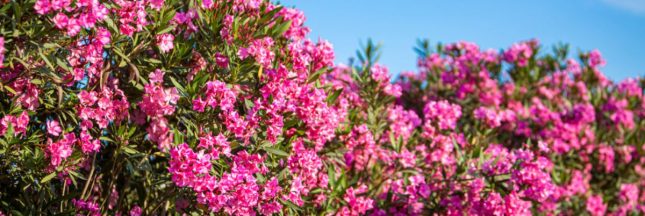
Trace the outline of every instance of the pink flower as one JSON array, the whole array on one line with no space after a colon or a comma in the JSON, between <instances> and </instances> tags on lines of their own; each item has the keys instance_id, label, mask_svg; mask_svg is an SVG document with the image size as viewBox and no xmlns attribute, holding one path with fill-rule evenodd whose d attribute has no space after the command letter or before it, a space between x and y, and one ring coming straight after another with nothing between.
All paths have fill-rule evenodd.
<instances>
[{"instance_id":1,"label":"pink flower","mask_svg":"<svg viewBox=\"0 0 645 216\"><path fill-rule=\"evenodd\" d=\"M138 205L134 205L136 206L132 207L129 213L130 216L140 216L142 214L142 210Z\"/></svg>"},{"instance_id":2,"label":"pink flower","mask_svg":"<svg viewBox=\"0 0 645 216\"><path fill-rule=\"evenodd\" d=\"M215 54L215 58L217 66L221 68L228 68L229 61L227 57L219 52Z\"/></svg>"},{"instance_id":3,"label":"pink flower","mask_svg":"<svg viewBox=\"0 0 645 216\"><path fill-rule=\"evenodd\" d=\"M34 8L38 14L43 15L48 13L51 9L51 2L48 0L37 0L34 6Z\"/></svg>"},{"instance_id":4,"label":"pink flower","mask_svg":"<svg viewBox=\"0 0 645 216\"><path fill-rule=\"evenodd\" d=\"M483 120L486 125L491 128L496 128L500 126L501 124L501 116L494 110L490 108L482 107L480 107L474 110L474 116L476 119Z\"/></svg>"},{"instance_id":5,"label":"pink flower","mask_svg":"<svg viewBox=\"0 0 645 216\"><path fill-rule=\"evenodd\" d=\"M17 116L8 115L4 116L0 121L0 135L5 135L9 126L13 127L14 133L13 135L16 136L20 134L26 135L27 131L27 127L29 122L29 116L27 112L23 111L20 116L15 117Z\"/></svg>"},{"instance_id":6,"label":"pink flower","mask_svg":"<svg viewBox=\"0 0 645 216\"><path fill-rule=\"evenodd\" d=\"M62 131L62 130L60 126L58 121L54 120L47 120L47 132L51 135L55 136L59 136Z\"/></svg>"},{"instance_id":7,"label":"pink flower","mask_svg":"<svg viewBox=\"0 0 645 216\"><path fill-rule=\"evenodd\" d=\"M55 167L61 164L61 162L72 154L72 148L73 144L77 141L75 136L72 132L64 135L62 139L52 143L52 139L48 139L48 143L46 147L46 154L50 159L50 164Z\"/></svg>"},{"instance_id":8,"label":"pink flower","mask_svg":"<svg viewBox=\"0 0 645 216\"><path fill-rule=\"evenodd\" d=\"M159 35L158 34L156 38L157 42L157 45L163 54L164 53L165 53L172 49L173 49L173 43L174 37L172 34L164 33L166 34Z\"/></svg>"},{"instance_id":9,"label":"pink flower","mask_svg":"<svg viewBox=\"0 0 645 216\"><path fill-rule=\"evenodd\" d=\"M201 7L205 9L211 9L214 7L214 3L213 0L202 0L202 2Z\"/></svg>"},{"instance_id":10,"label":"pink flower","mask_svg":"<svg viewBox=\"0 0 645 216\"><path fill-rule=\"evenodd\" d=\"M4 58L4 54L6 50L4 46L5 41L4 38L5 37L0 37L0 68L3 68L3 63L5 56Z\"/></svg>"},{"instance_id":11,"label":"pink flower","mask_svg":"<svg viewBox=\"0 0 645 216\"><path fill-rule=\"evenodd\" d=\"M72 205L73 203L77 211L88 211L90 214L87 215L100 215L100 210L99 203L98 203L95 201L90 200L72 199Z\"/></svg>"},{"instance_id":12,"label":"pink flower","mask_svg":"<svg viewBox=\"0 0 645 216\"><path fill-rule=\"evenodd\" d=\"M291 25L289 29L284 33L285 37L292 39L296 41L300 40L306 37L306 36L310 31L310 29L304 25L306 18L303 12L294 8L288 8L284 7L278 14L283 17L287 20L291 21Z\"/></svg>"},{"instance_id":13,"label":"pink flower","mask_svg":"<svg viewBox=\"0 0 645 216\"><path fill-rule=\"evenodd\" d=\"M598 147L599 159L601 163L604 167L605 173L609 173L614 171L614 165L615 153L613 147L608 145L602 145Z\"/></svg>"},{"instance_id":14,"label":"pink flower","mask_svg":"<svg viewBox=\"0 0 645 216\"><path fill-rule=\"evenodd\" d=\"M622 184L620 188L619 198L628 208L632 208L638 203L639 191L638 187L634 184Z\"/></svg>"},{"instance_id":15,"label":"pink flower","mask_svg":"<svg viewBox=\"0 0 645 216\"><path fill-rule=\"evenodd\" d=\"M586 203L586 210L593 216L601 216L605 214L607 208L603 201L602 195L595 195L588 197Z\"/></svg>"},{"instance_id":16,"label":"pink flower","mask_svg":"<svg viewBox=\"0 0 645 216\"><path fill-rule=\"evenodd\" d=\"M537 40L530 40L532 41L527 41L519 43L513 44L508 50L504 52L504 60L510 63L516 63L520 66L527 66L529 58L533 55L534 52L533 47L537 45Z\"/></svg>"},{"instance_id":17,"label":"pink flower","mask_svg":"<svg viewBox=\"0 0 645 216\"><path fill-rule=\"evenodd\" d=\"M205 112L206 102L200 98L198 98L193 100L193 110L200 112Z\"/></svg>"},{"instance_id":18,"label":"pink flower","mask_svg":"<svg viewBox=\"0 0 645 216\"><path fill-rule=\"evenodd\" d=\"M94 139L86 130L83 130L80 135L80 139L79 140L81 147L82 152L88 154L90 153L99 151L100 147L100 142L98 139Z\"/></svg>"},{"instance_id":19,"label":"pink flower","mask_svg":"<svg viewBox=\"0 0 645 216\"><path fill-rule=\"evenodd\" d=\"M159 69L156 69L154 72L149 74L149 79L151 83L152 84L162 84L163 82L163 78L165 73Z\"/></svg>"},{"instance_id":20,"label":"pink flower","mask_svg":"<svg viewBox=\"0 0 645 216\"><path fill-rule=\"evenodd\" d=\"M266 37L254 40L248 48L240 48L238 51L238 55L240 59L244 59L249 56L253 56L258 63L266 68L270 68L272 62L275 57L275 53L271 50L273 46L274 42L271 37Z\"/></svg>"},{"instance_id":21,"label":"pink flower","mask_svg":"<svg viewBox=\"0 0 645 216\"><path fill-rule=\"evenodd\" d=\"M402 94L402 89L400 85L398 84L389 84L389 83L383 88L383 92L386 94L396 98L400 97Z\"/></svg>"},{"instance_id":22,"label":"pink flower","mask_svg":"<svg viewBox=\"0 0 645 216\"><path fill-rule=\"evenodd\" d=\"M63 13L58 13L52 20L57 28L59 29L63 29L67 26L69 18Z\"/></svg>"},{"instance_id":23,"label":"pink flower","mask_svg":"<svg viewBox=\"0 0 645 216\"><path fill-rule=\"evenodd\" d=\"M159 117L172 114L175 110L175 105L179 99L179 95L177 89L173 87L171 88L165 88L160 84L163 80L163 72L159 70L154 71L156 72L150 74L150 84L146 84L144 88L145 93L141 102L139 102L139 106L143 112L150 116L154 116Z\"/></svg>"},{"instance_id":24,"label":"pink flower","mask_svg":"<svg viewBox=\"0 0 645 216\"><path fill-rule=\"evenodd\" d=\"M86 91L82 90L78 95L79 100L82 105L92 105L98 100L97 93L93 91L91 92Z\"/></svg>"},{"instance_id":25,"label":"pink flower","mask_svg":"<svg viewBox=\"0 0 645 216\"><path fill-rule=\"evenodd\" d=\"M219 106L221 110L228 111L232 111L237 98L236 92L231 89L227 87L226 83L216 80L217 81L211 81L207 82L204 90L206 103L214 109Z\"/></svg>"},{"instance_id":26,"label":"pink flower","mask_svg":"<svg viewBox=\"0 0 645 216\"><path fill-rule=\"evenodd\" d=\"M588 63L590 67L594 68L598 66L604 66L606 63L604 59L602 58L601 54L598 50L594 50L590 52L588 58Z\"/></svg>"},{"instance_id":27,"label":"pink flower","mask_svg":"<svg viewBox=\"0 0 645 216\"><path fill-rule=\"evenodd\" d=\"M273 202L266 203L261 205L261 206L259 209L261 214L266 215L273 215L278 213L281 212L282 208L282 204L279 203L281 202L275 201L271 201Z\"/></svg>"},{"instance_id":28,"label":"pink flower","mask_svg":"<svg viewBox=\"0 0 645 216\"><path fill-rule=\"evenodd\" d=\"M415 166L416 164L416 158L414 154L405 149L405 150L400 153L402 154L399 154L399 161L401 165L405 168L410 168Z\"/></svg>"},{"instance_id":29,"label":"pink flower","mask_svg":"<svg viewBox=\"0 0 645 216\"><path fill-rule=\"evenodd\" d=\"M170 127L169 129L168 121L163 117L153 117L148 128L146 130L148 137L152 142L156 142L160 150L166 151L169 149L174 138L170 132Z\"/></svg>"},{"instance_id":30,"label":"pink flower","mask_svg":"<svg viewBox=\"0 0 645 216\"><path fill-rule=\"evenodd\" d=\"M394 136L398 138L399 136L403 138L404 142L409 139L416 128L421 125L422 121L418 116L413 110L405 110L402 106L396 105L388 110L388 121L392 124L390 128L392 128L391 132Z\"/></svg>"},{"instance_id":31,"label":"pink flower","mask_svg":"<svg viewBox=\"0 0 645 216\"><path fill-rule=\"evenodd\" d=\"M390 81L390 76L387 67L383 66L379 64L375 64L370 70L372 79L378 83L389 83Z\"/></svg>"},{"instance_id":32,"label":"pink flower","mask_svg":"<svg viewBox=\"0 0 645 216\"><path fill-rule=\"evenodd\" d=\"M71 37L76 35L80 32L81 28L80 22L77 19L73 18L69 18L67 22L66 28L67 30L67 35Z\"/></svg>"},{"instance_id":33,"label":"pink flower","mask_svg":"<svg viewBox=\"0 0 645 216\"><path fill-rule=\"evenodd\" d=\"M102 27L101 27L97 29L96 37L102 46L104 46L110 43L111 39L110 40L111 35L109 31L106 29Z\"/></svg>"},{"instance_id":34,"label":"pink flower","mask_svg":"<svg viewBox=\"0 0 645 216\"><path fill-rule=\"evenodd\" d=\"M52 10L61 10L65 9L66 10L70 10L70 8L71 0L52 0L51 2Z\"/></svg>"},{"instance_id":35,"label":"pink flower","mask_svg":"<svg viewBox=\"0 0 645 216\"><path fill-rule=\"evenodd\" d=\"M455 129L457 120L460 118L461 114L461 107L458 105L449 103L449 102L444 100L442 101L431 101L426 104L423 110L426 119L432 119L437 121L440 129Z\"/></svg>"},{"instance_id":36,"label":"pink flower","mask_svg":"<svg viewBox=\"0 0 645 216\"><path fill-rule=\"evenodd\" d=\"M345 193L343 199L347 202L353 215L364 215L369 210L373 209L374 202L372 199L357 195L367 192L367 186L362 185L356 189L350 187Z\"/></svg>"},{"instance_id":37,"label":"pink flower","mask_svg":"<svg viewBox=\"0 0 645 216\"><path fill-rule=\"evenodd\" d=\"M531 202L523 200L519 197L517 193L513 192L504 197L504 207L505 213L502 215L527 215L527 216L531 215Z\"/></svg>"},{"instance_id":38,"label":"pink flower","mask_svg":"<svg viewBox=\"0 0 645 216\"><path fill-rule=\"evenodd\" d=\"M162 8L164 4L164 1L166 0L149 0L149 1L151 8L156 9L154 10L160 11Z\"/></svg>"}]
</instances>

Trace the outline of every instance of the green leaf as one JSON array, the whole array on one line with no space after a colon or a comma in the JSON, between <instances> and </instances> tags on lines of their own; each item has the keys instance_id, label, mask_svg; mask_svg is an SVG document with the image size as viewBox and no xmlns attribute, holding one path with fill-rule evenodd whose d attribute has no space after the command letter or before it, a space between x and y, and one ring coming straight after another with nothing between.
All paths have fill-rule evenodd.
<instances>
[{"instance_id":1,"label":"green leaf","mask_svg":"<svg viewBox=\"0 0 645 216\"><path fill-rule=\"evenodd\" d=\"M342 88L337 90L336 90L330 95L328 95L327 99L327 103L330 104L334 104L342 92L343 90Z\"/></svg>"},{"instance_id":2,"label":"green leaf","mask_svg":"<svg viewBox=\"0 0 645 216\"><path fill-rule=\"evenodd\" d=\"M162 62L160 60L152 58L147 58L143 61L149 62L155 64L162 64Z\"/></svg>"},{"instance_id":3,"label":"green leaf","mask_svg":"<svg viewBox=\"0 0 645 216\"><path fill-rule=\"evenodd\" d=\"M18 94L17 93L14 89L10 87L5 85L4 88L4 89L8 91L14 95Z\"/></svg>"},{"instance_id":4,"label":"green leaf","mask_svg":"<svg viewBox=\"0 0 645 216\"><path fill-rule=\"evenodd\" d=\"M49 174L42 179L41 178L41 183L45 183L50 181L51 180L55 177L56 177L56 172L53 172Z\"/></svg>"},{"instance_id":5,"label":"green leaf","mask_svg":"<svg viewBox=\"0 0 645 216\"><path fill-rule=\"evenodd\" d=\"M283 9L283 6L277 6L272 10L267 13L263 14L261 18L258 22L262 24L263 23L267 23L267 22L275 17L275 13L276 14Z\"/></svg>"},{"instance_id":6,"label":"green leaf","mask_svg":"<svg viewBox=\"0 0 645 216\"><path fill-rule=\"evenodd\" d=\"M170 31L174 30L175 26L171 25L170 25L165 28L157 32L158 35L170 32Z\"/></svg>"},{"instance_id":7,"label":"green leaf","mask_svg":"<svg viewBox=\"0 0 645 216\"><path fill-rule=\"evenodd\" d=\"M87 180L87 178L80 174L76 172L69 170L68 173L69 171L70 175L72 175L83 180Z\"/></svg>"},{"instance_id":8,"label":"green leaf","mask_svg":"<svg viewBox=\"0 0 645 216\"><path fill-rule=\"evenodd\" d=\"M288 30L291 26L291 20L289 20L287 21L282 23L273 29L272 34L274 36L279 36L281 35Z\"/></svg>"},{"instance_id":9,"label":"green leaf","mask_svg":"<svg viewBox=\"0 0 645 216\"><path fill-rule=\"evenodd\" d=\"M43 83L42 80L38 79L32 79L29 81L33 84L40 85Z\"/></svg>"},{"instance_id":10,"label":"green leaf","mask_svg":"<svg viewBox=\"0 0 645 216\"><path fill-rule=\"evenodd\" d=\"M136 150L127 146L123 146L122 148L124 152L126 152L128 154L136 154L140 153Z\"/></svg>"},{"instance_id":11,"label":"green leaf","mask_svg":"<svg viewBox=\"0 0 645 216\"><path fill-rule=\"evenodd\" d=\"M105 20L104 20L107 24L108 27L114 32L119 32L119 29L118 28L112 19L108 16L107 15Z\"/></svg>"},{"instance_id":12,"label":"green leaf","mask_svg":"<svg viewBox=\"0 0 645 216\"><path fill-rule=\"evenodd\" d=\"M126 62L130 63L131 62L129 58L124 54L122 53L124 52L119 51L121 50L115 47L116 48L112 49L116 54L123 58Z\"/></svg>"},{"instance_id":13,"label":"green leaf","mask_svg":"<svg viewBox=\"0 0 645 216\"><path fill-rule=\"evenodd\" d=\"M42 46L45 48L49 48L47 49L54 48L60 48L61 46L55 43L46 43Z\"/></svg>"},{"instance_id":14,"label":"green leaf","mask_svg":"<svg viewBox=\"0 0 645 216\"><path fill-rule=\"evenodd\" d=\"M39 50L39 53L38 53L43 60L44 60L47 65L51 70L55 70L54 66L53 65L49 60L43 53L42 50Z\"/></svg>"},{"instance_id":15,"label":"green leaf","mask_svg":"<svg viewBox=\"0 0 645 216\"><path fill-rule=\"evenodd\" d=\"M298 211L302 211L302 208L299 207L291 202L287 200L280 199L280 200L283 204L288 206L291 209Z\"/></svg>"},{"instance_id":16,"label":"green leaf","mask_svg":"<svg viewBox=\"0 0 645 216\"><path fill-rule=\"evenodd\" d=\"M181 133L178 129L175 128L174 131L174 144L178 145L182 143L183 143L183 137Z\"/></svg>"},{"instance_id":17,"label":"green leaf","mask_svg":"<svg viewBox=\"0 0 645 216\"><path fill-rule=\"evenodd\" d=\"M328 175L328 181L330 188L334 188L335 186L335 182L336 178L335 177L335 173L334 166L331 165L327 167Z\"/></svg>"},{"instance_id":18,"label":"green leaf","mask_svg":"<svg viewBox=\"0 0 645 216\"><path fill-rule=\"evenodd\" d=\"M115 141L108 137L103 136L99 138L100 140L109 142L113 143L117 143Z\"/></svg>"},{"instance_id":19,"label":"green leaf","mask_svg":"<svg viewBox=\"0 0 645 216\"><path fill-rule=\"evenodd\" d=\"M319 78L323 73L327 72L327 68L322 68L324 69L319 69L319 70L310 75L309 80L308 78L307 83L311 83L319 79Z\"/></svg>"},{"instance_id":20,"label":"green leaf","mask_svg":"<svg viewBox=\"0 0 645 216\"><path fill-rule=\"evenodd\" d=\"M282 150L276 148L270 147L264 147L264 150L269 153L275 155L281 156L284 157L288 157L289 155L288 153Z\"/></svg>"},{"instance_id":21,"label":"green leaf","mask_svg":"<svg viewBox=\"0 0 645 216\"><path fill-rule=\"evenodd\" d=\"M60 58L55 58L56 64L60 67L67 71L71 71L71 69L66 62L65 62Z\"/></svg>"},{"instance_id":22,"label":"green leaf","mask_svg":"<svg viewBox=\"0 0 645 216\"><path fill-rule=\"evenodd\" d=\"M186 94L186 90L174 77L170 76L169 77L169 78L174 86L179 90L180 94L184 95Z\"/></svg>"}]
</instances>

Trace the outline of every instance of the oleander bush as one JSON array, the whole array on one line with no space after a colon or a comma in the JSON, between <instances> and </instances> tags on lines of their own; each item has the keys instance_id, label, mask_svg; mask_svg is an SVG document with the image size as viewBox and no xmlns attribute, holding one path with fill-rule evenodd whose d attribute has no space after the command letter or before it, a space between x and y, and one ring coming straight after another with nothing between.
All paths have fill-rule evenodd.
<instances>
[{"instance_id":1,"label":"oleander bush","mask_svg":"<svg viewBox=\"0 0 645 216\"><path fill-rule=\"evenodd\" d=\"M325 40L310 41L303 12L264 0L1 0L0 13L0 215L414 215L645 215L645 100L643 96L644 78L611 81L600 71L605 62L598 51L582 52L573 59L566 45L556 45L550 52L536 40L519 42L504 50L482 50L474 43L462 42L435 46L426 41L418 41L418 72L404 72L394 78L385 66L378 63L380 47L369 41L347 65L335 65L333 46Z\"/></svg>"}]
</instances>

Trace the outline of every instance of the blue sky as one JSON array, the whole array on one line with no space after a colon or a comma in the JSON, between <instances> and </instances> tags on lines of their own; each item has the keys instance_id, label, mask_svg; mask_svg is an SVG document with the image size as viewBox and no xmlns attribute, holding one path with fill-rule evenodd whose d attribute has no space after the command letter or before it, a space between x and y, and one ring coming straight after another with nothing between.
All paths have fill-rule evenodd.
<instances>
[{"instance_id":1,"label":"blue sky","mask_svg":"<svg viewBox=\"0 0 645 216\"><path fill-rule=\"evenodd\" d=\"M282 5L293 6L304 11L307 18L306 25L312 29L311 39L323 38L333 43L336 54L336 62L342 63L355 54L360 42L365 42L368 37L383 44L383 55L380 62L389 67L392 74L407 70L416 70L416 56L412 49L418 38L428 38L433 42L447 43L463 40L477 43L482 48L505 48L518 41L534 38L538 38L542 44L550 46L559 42L568 42L574 54L579 49L584 50L599 49L607 61L607 65L602 69L611 79L620 80L628 77L645 76L645 0L537 0L533 1L517 0L415 0L281 0Z\"/></svg>"}]
</instances>

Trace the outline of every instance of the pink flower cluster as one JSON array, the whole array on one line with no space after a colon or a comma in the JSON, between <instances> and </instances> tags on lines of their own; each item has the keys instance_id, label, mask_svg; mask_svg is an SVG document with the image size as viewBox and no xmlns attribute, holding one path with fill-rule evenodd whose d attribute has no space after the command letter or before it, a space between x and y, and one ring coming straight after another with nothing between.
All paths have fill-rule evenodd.
<instances>
[{"instance_id":1,"label":"pink flower cluster","mask_svg":"<svg viewBox=\"0 0 645 216\"><path fill-rule=\"evenodd\" d=\"M264 38L253 40L248 48L242 48L238 50L238 55L240 59L245 59L250 56L254 57L257 63L267 68L271 67L272 62L275 57L275 53L271 50L273 46L274 42L272 38L268 37L264 37Z\"/></svg>"},{"instance_id":2,"label":"pink flower cluster","mask_svg":"<svg viewBox=\"0 0 645 216\"><path fill-rule=\"evenodd\" d=\"M169 149L173 140L173 136L170 132L171 129L165 116L173 114L175 111L175 107L179 98L178 92L176 88L164 88L163 84L164 72L158 69L151 73L150 74L149 79L150 83L144 86L145 93L142 99L138 104L141 110L146 116L150 117L150 122L146 131L148 132L148 139L158 144L158 148L165 151Z\"/></svg>"},{"instance_id":3,"label":"pink flower cluster","mask_svg":"<svg viewBox=\"0 0 645 216\"><path fill-rule=\"evenodd\" d=\"M385 67L381 65L377 64L370 69L372 79L378 83L379 87L379 88L383 89L383 92L388 95L395 97L400 97L401 95L401 88L398 84L394 84L390 83L390 79L389 70Z\"/></svg>"},{"instance_id":4,"label":"pink flower cluster","mask_svg":"<svg viewBox=\"0 0 645 216\"><path fill-rule=\"evenodd\" d=\"M71 37L75 36L80 32L82 28L90 29L94 28L97 23L107 18L109 12L107 7L98 1L85 0L77 1L72 5L72 0L39 0L35 3L34 8L39 15L46 15L52 13L56 14L52 20L57 28L61 30L66 30L67 35Z\"/></svg>"},{"instance_id":5,"label":"pink flower cluster","mask_svg":"<svg viewBox=\"0 0 645 216\"><path fill-rule=\"evenodd\" d=\"M99 92L95 91L82 91L78 94L79 104L77 108L78 109L79 117L86 122L81 125L86 129L92 128L92 124L90 120L94 120L99 128L105 128L112 122L118 122L128 117L127 111L130 107L124 92L115 85L112 87L107 87Z\"/></svg>"},{"instance_id":6,"label":"pink flower cluster","mask_svg":"<svg viewBox=\"0 0 645 216\"><path fill-rule=\"evenodd\" d=\"M533 54L534 47L538 44L538 41L534 40L533 41L529 41L513 44L504 54L504 60L510 63L516 63L520 66L527 66L529 60Z\"/></svg>"},{"instance_id":7,"label":"pink flower cluster","mask_svg":"<svg viewBox=\"0 0 645 216\"><path fill-rule=\"evenodd\" d=\"M170 162L169 171L172 175L172 179L177 186L192 188L197 194L197 202L208 205L209 209L217 212L222 211L228 214L253 215L256 208L261 214L270 215L277 212L281 209L281 205L276 199L278 194L281 189L276 179L269 180L263 185L258 185L257 180L254 175L267 172L266 168L262 165L264 160L258 155L250 155L244 151L230 157L232 164L231 170L222 174L221 179L211 175L211 159L216 156L209 154L205 154L203 149L198 153L193 152L191 148L186 143L173 148L170 152L171 160ZM199 146L207 146L210 144L204 144ZM225 145L225 143L220 143L220 145Z\"/></svg>"},{"instance_id":8,"label":"pink flower cluster","mask_svg":"<svg viewBox=\"0 0 645 216\"><path fill-rule=\"evenodd\" d=\"M46 154L50 159L50 165L54 167L58 166L67 158L72 155L74 144L78 141L74 133L68 133L64 135L63 134L63 138L54 142L50 139L48 139L48 143L46 149Z\"/></svg>"},{"instance_id":9,"label":"pink flower cluster","mask_svg":"<svg viewBox=\"0 0 645 216\"><path fill-rule=\"evenodd\" d=\"M0 135L5 136L9 127L13 129L14 134L10 134L13 136L17 136L20 134L26 135L27 133L28 125L30 120L27 111L23 111L20 115L12 116L14 115L6 115L0 119Z\"/></svg>"},{"instance_id":10,"label":"pink flower cluster","mask_svg":"<svg viewBox=\"0 0 645 216\"><path fill-rule=\"evenodd\" d=\"M99 204L94 201L88 200L72 199L72 203L79 212L82 211L86 211L89 215L96 216L101 215L100 212Z\"/></svg>"},{"instance_id":11,"label":"pink flower cluster","mask_svg":"<svg viewBox=\"0 0 645 216\"><path fill-rule=\"evenodd\" d=\"M173 44L174 36L170 34L166 33L165 34L157 35L156 39L157 41L157 45L163 54L169 51L174 48Z\"/></svg>"},{"instance_id":12,"label":"pink flower cluster","mask_svg":"<svg viewBox=\"0 0 645 216\"><path fill-rule=\"evenodd\" d=\"M11 93L8 95L15 97L16 102L24 108L28 110L33 111L40 106L40 102L38 99L38 97L41 92L38 87L34 84L29 81L31 80L21 77L17 77L14 82L9 85L16 93Z\"/></svg>"},{"instance_id":13,"label":"pink flower cluster","mask_svg":"<svg viewBox=\"0 0 645 216\"><path fill-rule=\"evenodd\" d=\"M430 122L435 122L439 129L445 130L448 129L455 129L457 120L462 116L461 107L458 105L449 103L448 101L443 100L441 101L431 101L426 104L423 110L425 120L427 125Z\"/></svg>"}]
</instances>

